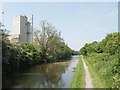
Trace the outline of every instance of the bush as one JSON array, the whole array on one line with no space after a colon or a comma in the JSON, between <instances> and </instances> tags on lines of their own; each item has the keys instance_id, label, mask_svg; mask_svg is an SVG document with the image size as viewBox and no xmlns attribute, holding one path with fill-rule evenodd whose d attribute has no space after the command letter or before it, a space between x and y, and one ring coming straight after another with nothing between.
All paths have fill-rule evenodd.
<instances>
[{"instance_id":1,"label":"bush","mask_svg":"<svg viewBox=\"0 0 120 90\"><path fill-rule=\"evenodd\" d=\"M118 41L119 33L115 32L117 33L112 33L107 35L101 42L95 42L83 45L85 46L80 49L80 54L85 55L83 56L87 56L87 62L92 66L94 70L92 70L97 72L95 73L98 73L101 79L105 82L106 86L106 87L111 88L120 88L118 74L120 73L118 69L119 65L118 64L118 51L120 44Z\"/></svg>"}]
</instances>

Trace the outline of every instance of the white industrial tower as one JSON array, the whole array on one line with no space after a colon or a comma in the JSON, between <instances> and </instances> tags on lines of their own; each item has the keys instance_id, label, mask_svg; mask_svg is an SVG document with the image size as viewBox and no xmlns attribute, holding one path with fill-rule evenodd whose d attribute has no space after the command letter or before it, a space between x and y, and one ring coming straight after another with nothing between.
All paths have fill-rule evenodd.
<instances>
[{"instance_id":1,"label":"white industrial tower","mask_svg":"<svg viewBox=\"0 0 120 90\"><path fill-rule=\"evenodd\" d=\"M27 20L29 19L25 16L20 16L22 15L18 16L14 16L13 19L13 33L11 39L12 42L16 42L20 41L21 42L25 42L29 43L32 42L33 38L33 14L32 17L32 21L31 22Z\"/></svg>"}]
</instances>

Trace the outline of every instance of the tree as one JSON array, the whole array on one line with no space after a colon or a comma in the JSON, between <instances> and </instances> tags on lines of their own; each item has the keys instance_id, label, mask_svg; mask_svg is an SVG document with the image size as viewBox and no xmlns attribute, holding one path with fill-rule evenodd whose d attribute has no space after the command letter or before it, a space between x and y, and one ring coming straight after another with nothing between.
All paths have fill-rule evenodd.
<instances>
[{"instance_id":1,"label":"tree","mask_svg":"<svg viewBox=\"0 0 120 90\"><path fill-rule=\"evenodd\" d=\"M36 44L37 42L37 44L40 48L42 52L42 57L46 63L47 58L56 59L57 55L56 51L57 53L60 47L60 43L64 42L63 41L63 40L60 36L61 33L54 28L56 27L54 27L49 23L45 21L41 21L40 28L39 30L35 30L34 33L35 39L34 40Z\"/></svg>"}]
</instances>

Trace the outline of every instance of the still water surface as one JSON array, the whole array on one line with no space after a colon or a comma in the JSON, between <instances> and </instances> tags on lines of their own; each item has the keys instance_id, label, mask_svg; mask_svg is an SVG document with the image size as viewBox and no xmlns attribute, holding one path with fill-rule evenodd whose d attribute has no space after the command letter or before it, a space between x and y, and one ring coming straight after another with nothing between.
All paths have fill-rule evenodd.
<instances>
[{"instance_id":1,"label":"still water surface","mask_svg":"<svg viewBox=\"0 0 120 90\"><path fill-rule=\"evenodd\" d=\"M9 88L7 87L12 88L69 88L70 86L70 82L74 74L74 69L77 65L79 56L77 55L75 55L73 56L66 61L62 62L58 62L49 64L45 64L32 67L24 73L14 74L10 75L10 74L8 75L3 79L4 83L4 88Z\"/></svg>"}]
</instances>

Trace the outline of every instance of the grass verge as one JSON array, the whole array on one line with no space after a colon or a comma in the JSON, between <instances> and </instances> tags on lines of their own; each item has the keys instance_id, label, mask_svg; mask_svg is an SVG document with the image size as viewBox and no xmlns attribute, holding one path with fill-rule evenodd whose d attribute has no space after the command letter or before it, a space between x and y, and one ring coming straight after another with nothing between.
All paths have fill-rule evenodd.
<instances>
[{"instance_id":1,"label":"grass verge","mask_svg":"<svg viewBox=\"0 0 120 90\"><path fill-rule=\"evenodd\" d=\"M85 72L82 60L81 61L81 57L80 56L78 63L77 67L76 67L74 75L71 81L70 88L85 88Z\"/></svg>"},{"instance_id":2,"label":"grass verge","mask_svg":"<svg viewBox=\"0 0 120 90\"><path fill-rule=\"evenodd\" d=\"M89 71L92 81L93 88L105 88L106 86L104 81L102 79L101 81L101 77L100 79L98 72L97 74L94 68L96 68L92 66L89 61L90 61L91 58L85 57L84 56L84 60L87 65L89 69Z\"/></svg>"},{"instance_id":3,"label":"grass verge","mask_svg":"<svg viewBox=\"0 0 120 90\"><path fill-rule=\"evenodd\" d=\"M116 62L117 58L117 55L100 54L91 54L91 56L84 56L84 61L86 62L87 66L88 66L92 81L93 85L93 88L119 88L120 86L118 80L118 70L116 69L117 61Z\"/></svg>"}]
</instances>

